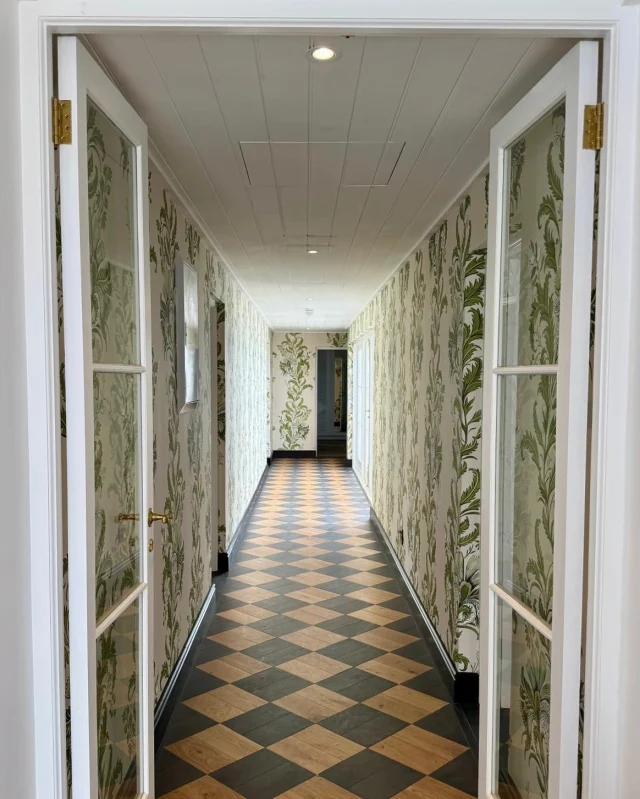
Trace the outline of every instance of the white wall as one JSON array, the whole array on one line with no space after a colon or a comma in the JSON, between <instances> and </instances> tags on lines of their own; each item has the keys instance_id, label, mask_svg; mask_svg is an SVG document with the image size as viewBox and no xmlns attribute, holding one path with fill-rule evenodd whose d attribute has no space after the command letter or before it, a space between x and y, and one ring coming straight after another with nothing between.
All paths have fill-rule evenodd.
<instances>
[{"instance_id":1,"label":"white wall","mask_svg":"<svg viewBox=\"0 0 640 799\"><path fill-rule=\"evenodd\" d=\"M12 121L0 129L0 356L0 493L2 553L0 560L0 627L2 638L2 656L0 660L0 796L30 799L35 795L34 777L31 683L29 553L27 496L26 388L23 277L22 264L19 135L18 56L17 0L0 0L0 106L3 110L3 117Z\"/></svg>"}]
</instances>

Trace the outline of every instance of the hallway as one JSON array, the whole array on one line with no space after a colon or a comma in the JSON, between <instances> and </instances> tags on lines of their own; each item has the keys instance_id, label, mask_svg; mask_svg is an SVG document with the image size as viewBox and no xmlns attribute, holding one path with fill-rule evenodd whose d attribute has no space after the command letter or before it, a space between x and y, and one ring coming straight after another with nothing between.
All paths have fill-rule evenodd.
<instances>
[{"instance_id":1,"label":"hallway","mask_svg":"<svg viewBox=\"0 0 640 799\"><path fill-rule=\"evenodd\" d=\"M476 795L477 767L459 720L403 592L402 581L369 519L369 505L352 471L332 460L276 459L254 507L244 542L228 574L219 579L214 610L156 757L156 795L165 799L270 799L275 796L290 799L391 799L469 799Z\"/></svg>"}]
</instances>

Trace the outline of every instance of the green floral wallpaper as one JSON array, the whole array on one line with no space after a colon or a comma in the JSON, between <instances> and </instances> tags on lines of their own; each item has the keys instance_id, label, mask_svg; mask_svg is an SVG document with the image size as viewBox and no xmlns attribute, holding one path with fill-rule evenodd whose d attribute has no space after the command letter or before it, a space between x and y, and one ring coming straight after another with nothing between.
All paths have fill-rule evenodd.
<instances>
[{"instance_id":1,"label":"green floral wallpaper","mask_svg":"<svg viewBox=\"0 0 640 799\"><path fill-rule=\"evenodd\" d=\"M272 341L271 362L271 441L272 449L297 450L315 450L317 425L315 388L316 378L316 348L347 348L347 332L315 333L317 332L298 332L274 333Z\"/></svg>"},{"instance_id":2,"label":"green floral wallpaper","mask_svg":"<svg viewBox=\"0 0 640 799\"><path fill-rule=\"evenodd\" d=\"M154 573L154 692L159 696L176 663L210 585L213 547L226 551L263 472L270 447L270 328L152 166L149 176L150 226L150 265L152 348L154 506L172 513L172 521L156 531L156 547L152 562ZM132 178L130 146L98 108L88 105L88 153L92 334L95 362L135 363L139 359L135 277ZM103 617L136 582L140 563L135 523L117 521L118 514L136 505L138 378L128 374L97 374L94 378L97 612ZM136 675L137 603L97 641L98 760L100 799L122 799L138 795L132 770L136 759L138 689ZM200 304L200 402L194 411L180 415L177 404L175 315L176 307L174 264L178 252L198 269ZM217 315L215 387L218 407L212 408L209 328L210 312ZM59 218L57 232L60 351L64 353L62 258ZM218 519L213 518L211 482L216 467L222 475ZM64 360L61 366L62 462L65 466ZM67 672L67 708L68 774L70 783L70 686ZM218 463L212 461L211 424L218 437ZM68 608L65 604L65 661L68 665ZM64 596L68 597L68 559L64 555Z\"/></svg>"},{"instance_id":3,"label":"green floral wallpaper","mask_svg":"<svg viewBox=\"0 0 640 799\"><path fill-rule=\"evenodd\" d=\"M480 440L482 380L482 340L484 328L485 223L485 175L476 180L467 194L445 217L353 322L349 330L350 345L366 331L374 331L374 427L372 495L374 507L402 563L458 669L477 671L479 655ZM399 529L404 530L404 544L400 544Z\"/></svg>"}]
</instances>

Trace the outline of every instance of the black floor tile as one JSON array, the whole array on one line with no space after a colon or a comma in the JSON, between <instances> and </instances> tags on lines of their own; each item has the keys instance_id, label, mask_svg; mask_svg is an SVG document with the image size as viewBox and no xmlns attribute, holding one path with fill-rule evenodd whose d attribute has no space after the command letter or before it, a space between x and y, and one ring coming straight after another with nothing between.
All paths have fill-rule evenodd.
<instances>
[{"instance_id":1,"label":"black floor tile","mask_svg":"<svg viewBox=\"0 0 640 799\"><path fill-rule=\"evenodd\" d=\"M224 681L198 668L193 668L190 672L188 677L180 693L180 700L183 701L206 692L213 690L226 684Z\"/></svg>"},{"instance_id":2,"label":"black floor tile","mask_svg":"<svg viewBox=\"0 0 640 799\"><path fill-rule=\"evenodd\" d=\"M320 650L321 654L338 660L352 666L356 666L383 655L383 651L348 637L346 640L328 646Z\"/></svg>"},{"instance_id":3,"label":"black floor tile","mask_svg":"<svg viewBox=\"0 0 640 799\"><path fill-rule=\"evenodd\" d=\"M438 673L434 668L424 673L415 677L404 683L406 687L425 693L447 702L451 702L452 698L444 683Z\"/></svg>"},{"instance_id":4,"label":"black floor tile","mask_svg":"<svg viewBox=\"0 0 640 799\"><path fill-rule=\"evenodd\" d=\"M321 686L341 694L354 701L361 702L392 687L394 683L368 673L356 668L353 668L320 682Z\"/></svg>"},{"instance_id":5,"label":"black floor tile","mask_svg":"<svg viewBox=\"0 0 640 799\"><path fill-rule=\"evenodd\" d=\"M188 783L198 779L203 776L203 772L195 768L180 758L174 755L165 749L160 749L155 758L155 790L157 797L177 789Z\"/></svg>"},{"instance_id":6,"label":"black floor tile","mask_svg":"<svg viewBox=\"0 0 640 799\"><path fill-rule=\"evenodd\" d=\"M369 606L367 603L355 599L342 596L338 596L317 604L321 605L320 606L346 614L351 613Z\"/></svg>"},{"instance_id":7,"label":"black floor tile","mask_svg":"<svg viewBox=\"0 0 640 799\"><path fill-rule=\"evenodd\" d=\"M234 650L226 647L221 644L208 639L204 639L197 648L193 661L194 665L199 665L225 656L234 653Z\"/></svg>"},{"instance_id":8,"label":"black floor tile","mask_svg":"<svg viewBox=\"0 0 640 799\"><path fill-rule=\"evenodd\" d=\"M308 626L288 616L278 614L269 618L257 621L251 624L252 627L277 637L289 634Z\"/></svg>"},{"instance_id":9,"label":"black floor tile","mask_svg":"<svg viewBox=\"0 0 640 799\"><path fill-rule=\"evenodd\" d=\"M373 629L377 627L378 625L358 619L348 615L342 615L342 616L329 620L318 625L323 628L351 638Z\"/></svg>"},{"instance_id":10,"label":"black floor tile","mask_svg":"<svg viewBox=\"0 0 640 799\"><path fill-rule=\"evenodd\" d=\"M450 704L416 722L415 725L440 736L454 741L462 745L468 746L468 742L463 731L455 710Z\"/></svg>"},{"instance_id":11,"label":"black floor tile","mask_svg":"<svg viewBox=\"0 0 640 799\"><path fill-rule=\"evenodd\" d=\"M275 613L283 614L289 611L302 607L305 603L291 598L287 596L276 596L262 601L256 604L260 607Z\"/></svg>"},{"instance_id":12,"label":"black floor tile","mask_svg":"<svg viewBox=\"0 0 640 799\"><path fill-rule=\"evenodd\" d=\"M369 749L365 749L352 757L323 772L321 776L365 799L388 799L419 780L423 775L411 769Z\"/></svg>"},{"instance_id":13,"label":"black floor tile","mask_svg":"<svg viewBox=\"0 0 640 799\"><path fill-rule=\"evenodd\" d=\"M478 788L478 768L477 763L470 749L431 774L432 777L463 792L475 796Z\"/></svg>"},{"instance_id":14,"label":"black floor tile","mask_svg":"<svg viewBox=\"0 0 640 799\"><path fill-rule=\"evenodd\" d=\"M262 746L267 747L311 725L311 722L276 705L270 703L226 722L225 725L242 735L254 741Z\"/></svg>"},{"instance_id":15,"label":"black floor tile","mask_svg":"<svg viewBox=\"0 0 640 799\"><path fill-rule=\"evenodd\" d=\"M192 709L181 702L176 705L171 715L171 717L162 740L162 746L167 746L170 744L195 734L215 725L215 722L210 718Z\"/></svg>"},{"instance_id":16,"label":"black floor tile","mask_svg":"<svg viewBox=\"0 0 640 799\"><path fill-rule=\"evenodd\" d=\"M280 665L303 655L308 654L308 650L281 639L275 638L260 644L256 645L244 650L243 654L274 666Z\"/></svg>"},{"instance_id":17,"label":"black floor tile","mask_svg":"<svg viewBox=\"0 0 640 799\"><path fill-rule=\"evenodd\" d=\"M403 722L388 715L362 704L357 704L321 722L322 726L363 746L369 747L393 734L407 725Z\"/></svg>"}]
</instances>

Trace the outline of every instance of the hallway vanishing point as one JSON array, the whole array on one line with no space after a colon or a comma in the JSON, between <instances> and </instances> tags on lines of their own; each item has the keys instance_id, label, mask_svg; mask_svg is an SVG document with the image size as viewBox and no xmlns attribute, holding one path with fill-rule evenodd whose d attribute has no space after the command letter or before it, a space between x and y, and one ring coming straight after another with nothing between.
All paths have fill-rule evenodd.
<instances>
[{"instance_id":1,"label":"hallway vanishing point","mask_svg":"<svg viewBox=\"0 0 640 799\"><path fill-rule=\"evenodd\" d=\"M353 472L338 461L279 459L272 465L255 504L241 548L228 574L218 580L215 606L205 621L206 629L158 752L156 763L156 796L166 799L350 799L469 799L476 795L477 765L456 712L405 594L400 576L369 519L369 504Z\"/></svg>"}]
</instances>

